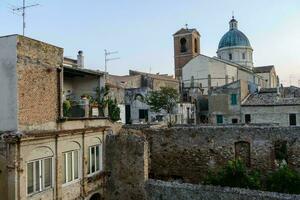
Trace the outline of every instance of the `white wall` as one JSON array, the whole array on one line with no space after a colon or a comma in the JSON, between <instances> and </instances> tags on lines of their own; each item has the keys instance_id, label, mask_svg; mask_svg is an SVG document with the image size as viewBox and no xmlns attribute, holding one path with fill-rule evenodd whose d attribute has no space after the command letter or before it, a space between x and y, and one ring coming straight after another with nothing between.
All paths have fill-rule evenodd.
<instances>
[{"instance_id":1,"label":"white wall","mask_svg":"<svg viewBox=\"0 0 300 200\"><path fill-rule=\"evenodd\" d=\"M16 54L17 37L15 34L14 36L2 37L0 39L0 131L17 130L18 126L17 109L18 109L17 100L17 78L16 65L17 59Z\"/></svg>"},{"instance_id":2,"label":"white wall","mask_svg":"<svg viewBox=\"0 0 300 200\"><path fill-rule=\"evenodd\" d=\"M245 114L250 114L251 116L251 123L277 123L281 126L289 126L289 114L296 114L297 126L300 126L300 106L263 106L265 107L259 106L243 106L241 107L242 111L242 121L244 122L245 118Z\"/></svg>"}]
</instances>

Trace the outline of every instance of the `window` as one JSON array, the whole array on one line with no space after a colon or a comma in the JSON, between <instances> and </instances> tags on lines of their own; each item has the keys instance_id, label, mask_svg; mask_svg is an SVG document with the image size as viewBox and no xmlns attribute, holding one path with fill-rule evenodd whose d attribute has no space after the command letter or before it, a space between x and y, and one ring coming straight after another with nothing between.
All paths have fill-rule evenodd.
<instances>
[{"instance_id":1,"label":"window","mask_svg":"<svg viewBox=\"0 0 300 200\"><path fill-rule=\"evenodd\" d=\"M243 60L247 59L246 58L246 56L244 52L242 55Z\"/></svg>"},{"instance_id":2,"label":"window","mask_svg":"<svg viewBox=\"0 0 300 200\"><path fill-rule=\"evenodd\" d=\"M142 120L148 121L148 110L146 109L140 109L139 112L139 119Z\"/></svg>"},{"instance_id":3,"label":"window","mask_svg":"<svg viewBox=\"0 0 300 200\"><path fill-rule=\"evenodd\" d=\"M186 45L186 41L187 42L185 38L182 38L180 41L180 52L183 53L187 51Z\"/></svg>"},{"instance_id":4,"label":"window","mask_svg":"<svg viewBox=\"0 0 300 200\"><path fill-rule=\"evenodd\" d=\"M79 178L79 150L76 150L72 151L64 153L64 183L72 182L73 181Z\"/></svg>"},{"instance_id":5,"label":"window","mask_svg":"<svg viewBox=\"0 0 300 200\"><path fill-rule=\"evenodd\" d=\"M102 170L102 152L101 145L97 145L95 146L89 147L89 174L93 174L94 173Z\"/></svg>"},{"instance_id":6,"label":"window","mask_svg":"<svg viewBox=\"0 0 300 200\"><path fill-rule=\"evenodd\" d=\"M251 123L251 115L250 114L246 114L245 117L245 122L246 124Z\"/></svg>"},{"instance_id":7,"label":"window","mask_svg":"<svg viewBox=\"0 0 300 200\"><path fill-rule=\"evenodd\" d=\"M232 120L232 124L237 124L238 123L238 119L234 118Z\"/></svg>"},{"instance_id":8,"label":"window","mask_svg":"<svg viewBox=\"0 0 300 200\"><path fill-rule=\"evenodd\" d=\"M42 159L30 162L27 165L27 193L30 194L36 193L52 187L52 158L44 158L46 159Z\"/></svg>"},{"instance_id":9,"label":"window","mask_svg":"<svg viewBox=\"0 0 300 200\"><path fill-rule=\"evenodd\" d=\"M197 39L194 39L194 46L195 50L194 48L195 53L198 53L198 43Z\"/></svg>"},{"instance_id":10,"label":"window","mask_svg":"<svg viewBox=\"0 0 300 200\"><path fill-rule=\"evenodd\" d=\"M223 124L223 115L218 115L216 116L217 118L217 124Z\"/></svg>"},{"instance_id":11,"label":"window","mask_svg":"<svg viewBox=\"0 0 300 200\"><path fill-rule=\"evenodd\" d=\"M237 94L231 94L231 105L237 105Z\"/></svg>"},{"instance_id":12,"label":"window","mask_svg":"<svg viewBox=\"0 0 300 200\"><path fill-rule=\"evenodd\" d=\"M296 124L296 114L289 114L289 118L290 126L295 126Z\"/></svg>"},{"instance_id":13,"label":"window","mask_svg":"<svg viewBox=\"0 0 300 200\"><path fill-rule=\"evenodd\" d=\"M229 60L232 60L232 53L229 53Z\"/></svg>"}]
</instances>

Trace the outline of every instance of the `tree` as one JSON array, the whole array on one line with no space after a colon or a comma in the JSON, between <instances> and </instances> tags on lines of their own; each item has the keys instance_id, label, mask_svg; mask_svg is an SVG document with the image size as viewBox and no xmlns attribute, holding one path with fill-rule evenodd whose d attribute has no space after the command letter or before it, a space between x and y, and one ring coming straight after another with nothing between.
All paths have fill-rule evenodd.
<instances>
[{"instance_id":1,"label":"tree","mask_svg":"<svg viewBox=\"0 0 300 200\"><path fill-rule=\"evenodd\" d=\"M168 125L171 126L172 124L171 118L171 114L174 109L175 105L176 106L179 95L176 89L175 89L168 87L161 87L159 91L153 91L149 92L145 99L146 103L149 105L151 110L155 112L160 112L163 110L167 112L169 116L169 121Z\"/></svg>"}]
</instances>

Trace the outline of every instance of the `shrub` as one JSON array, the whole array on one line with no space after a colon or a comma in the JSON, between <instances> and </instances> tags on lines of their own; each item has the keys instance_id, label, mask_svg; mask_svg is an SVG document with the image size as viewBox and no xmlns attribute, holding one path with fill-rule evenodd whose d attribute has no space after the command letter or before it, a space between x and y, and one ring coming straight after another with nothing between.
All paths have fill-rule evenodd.
<instances>
[{"instance_id":1,"label":"shrub","mask_svg":"<svg viewBox=\"0 0 300 200\"><path fill-rule=\"evenodd\" d=\"M297 172L291 169L286 165L281 167L276 171L271 173L270 173L266 181L266 189L270 191L280 192L283 193L287 193L300 194L300 174Z\"/></svg>"},{"instance_id":2,"label":"shrub","mask_svg":"<svg viewBox=\"0 0 300 200\"><path fill-rule=\"evenodd\" d=\"M120 121L120 108L118 106L116 99L113 101L112 99L108 99L108 108L110 119L114 122L118 121L119 119Z\"/></svg>"},{"instance_id":3,"label":"shrub","mask_svg":"<svg viewBox=\"0 0 300 200\"><path fill-rule=\"evenodd\" d=\"M65 100L63 103L63 113L64 117L69 117L70 114L71 104L69 100Z\"/></svg>"},{"instance_id":4,"label":"shrub","mask_svg":"<svg viewBox=\"0 0 300 200\"><path fill-rule=\"evenodd\" d=\"M252 172L248 172L245 164L242 160L238 159L239 160L229 161L225 167L217 172L216 173L210 172L206 180L205 179L205 184L217 185L222 186L237 187L253 189L259 189L261 186L260 177L260 173L256 171Z\"/></svg>"}]
</instances>

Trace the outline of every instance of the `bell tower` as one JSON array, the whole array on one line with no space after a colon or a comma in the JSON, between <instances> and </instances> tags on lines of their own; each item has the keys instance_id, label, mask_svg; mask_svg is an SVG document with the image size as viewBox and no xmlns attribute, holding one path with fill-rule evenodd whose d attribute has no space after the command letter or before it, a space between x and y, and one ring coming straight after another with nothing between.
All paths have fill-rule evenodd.
<instances>
[{"instance_id":1,"label":"bell tower","mask_svg":"<svg viewBox=\"0 0 300 200\"><path fill-rule=\"evenodd\" d=\"M175 77L179 79L182 77L182 69L187 62L188 62L195 57L200 54L200 37L201 37L199 33L196 29L189 29L186 24L186 28L182 28L173 35L174 41L174 50L175 70Z\"/></svg>"}]
</instances>

